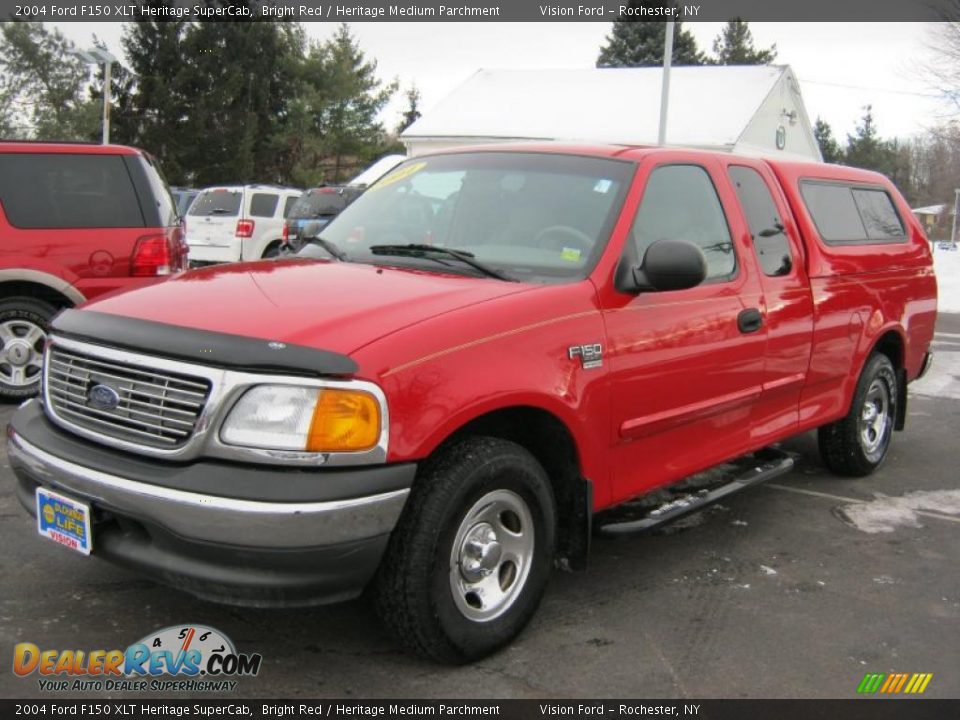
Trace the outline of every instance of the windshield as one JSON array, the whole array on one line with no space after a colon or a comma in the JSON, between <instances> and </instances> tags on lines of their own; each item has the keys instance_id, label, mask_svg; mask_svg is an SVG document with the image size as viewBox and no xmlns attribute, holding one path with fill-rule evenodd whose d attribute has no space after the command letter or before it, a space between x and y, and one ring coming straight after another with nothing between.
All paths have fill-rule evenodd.
<instances>
[{"instance_id":1,"label":"windshield","mask_svg":"<svg viewBox=\"0 0 960 720\"><path fill-rule=\"evenodd\" d=\"M198 196L190 207L189 216L236 216L240 208L242 196L241 191L231 191L222 189L204 191Z\"/></svg>"},{"instance_id":2,"label":"windshield","mask_svg":"<svg viewBox=\"0 0 960 720\"><path fill-rule=\"evenodd\" d=\"M356 261L408 266L436 271L475 274L476 270L445 255L439 263L437 253L381 254L376 246L417 244L441 247L469 253L479 262L516 280L536 282L562 282L586 277L604 248L633 170L632 163L608 159L555 154L483 152L445 155L409 160L371 187L323 230L322 237ZM300 254L317 257L323 256L318 247L308 245Z\"/></svg>"}]
</instances>

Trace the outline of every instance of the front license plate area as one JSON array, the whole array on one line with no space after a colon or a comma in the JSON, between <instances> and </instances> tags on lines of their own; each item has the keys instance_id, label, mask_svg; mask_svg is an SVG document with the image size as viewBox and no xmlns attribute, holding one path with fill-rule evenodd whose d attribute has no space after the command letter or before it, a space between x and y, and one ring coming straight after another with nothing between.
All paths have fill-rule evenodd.
<instances>
[{"instance_id":1,"label":"front license plate area","mask_svg":"<svg viewBox=\"0 0 960 720\"><path fill-rule=\"evenodd\" d=\"M92 549L92 535L90 506L86 503L71 498L43 487L37 487L36 494L37 527L40 534L62 545L88 556Z\"/></svg>"}]
</instances>

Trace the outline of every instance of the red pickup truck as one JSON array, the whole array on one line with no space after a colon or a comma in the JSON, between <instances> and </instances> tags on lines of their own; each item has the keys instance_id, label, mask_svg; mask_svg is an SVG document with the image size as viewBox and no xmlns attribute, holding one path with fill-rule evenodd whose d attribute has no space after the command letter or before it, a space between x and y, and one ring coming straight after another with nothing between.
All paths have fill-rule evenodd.
<instances>
[{"instance_id":1,"label":"red pickup truck","mask_svg":"<svg viewBox=\"0 0 960 720\"><path fill-rule=\"evenodd\" d=\"M384 623L411 649L443 661L479 658L510 641L534 613L555 561L575 568L584 560L593 531L638 532L790 468L792 460L773 446L784 438L817 428L824 463L840 474L865 475L877 469L906 417L907 385L928 367L936 312L936 286L928 241L896 188L883 176L846 167L779 162L675 149L520 145L412 158L369 189L293 258L204 269L62 313L53 322L45 356L43 394L16 412L7 434L20 499L47 538L143 572L199 596L234 604L291 605L336 601L372 588ZM669 495L681 479L722 466L716 485Z\"/></svg>"}]
</instances>

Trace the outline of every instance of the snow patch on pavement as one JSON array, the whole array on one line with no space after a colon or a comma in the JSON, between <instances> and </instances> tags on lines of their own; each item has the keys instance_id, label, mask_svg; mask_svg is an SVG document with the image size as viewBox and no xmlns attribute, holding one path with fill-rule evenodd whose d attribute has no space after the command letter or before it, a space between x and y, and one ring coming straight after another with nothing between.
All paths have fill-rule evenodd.
<instances>
[{"instance_id":1,"label":"snow patch on pavement","mask_svg":"<svg viewBox=\"0 0 960 720\"><path fill-rule=\"evenodd\" d=\"M861 503L855 503L842 506L838 510L842 518L850 524L863 532L872 533L892 532L899 527L922 527L918 512L932 512L948 515L960 515L960 490L939 490L937 491L915 491L899 497L878 496L875 500Z\"/></svg>"}]
</instances>

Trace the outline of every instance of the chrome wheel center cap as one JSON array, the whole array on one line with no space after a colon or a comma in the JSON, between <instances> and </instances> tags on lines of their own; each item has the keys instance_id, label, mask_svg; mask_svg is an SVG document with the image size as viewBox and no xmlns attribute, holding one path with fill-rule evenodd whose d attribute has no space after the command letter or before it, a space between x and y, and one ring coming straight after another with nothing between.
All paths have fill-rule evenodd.
<instances>
[{"instance_id":1,"label":"chrome wheel center cap","mask_svg":"<svg viewBox=\"0 0 960 720\"><path fill-rule=\"evenodd\" d=\"M460 549L460 571L465 580L469 582L475 582L493 573L499 565L502 557L502 547L492 526L486 522L475 525L466 535Z\"/></svg>"}]
</instances>

